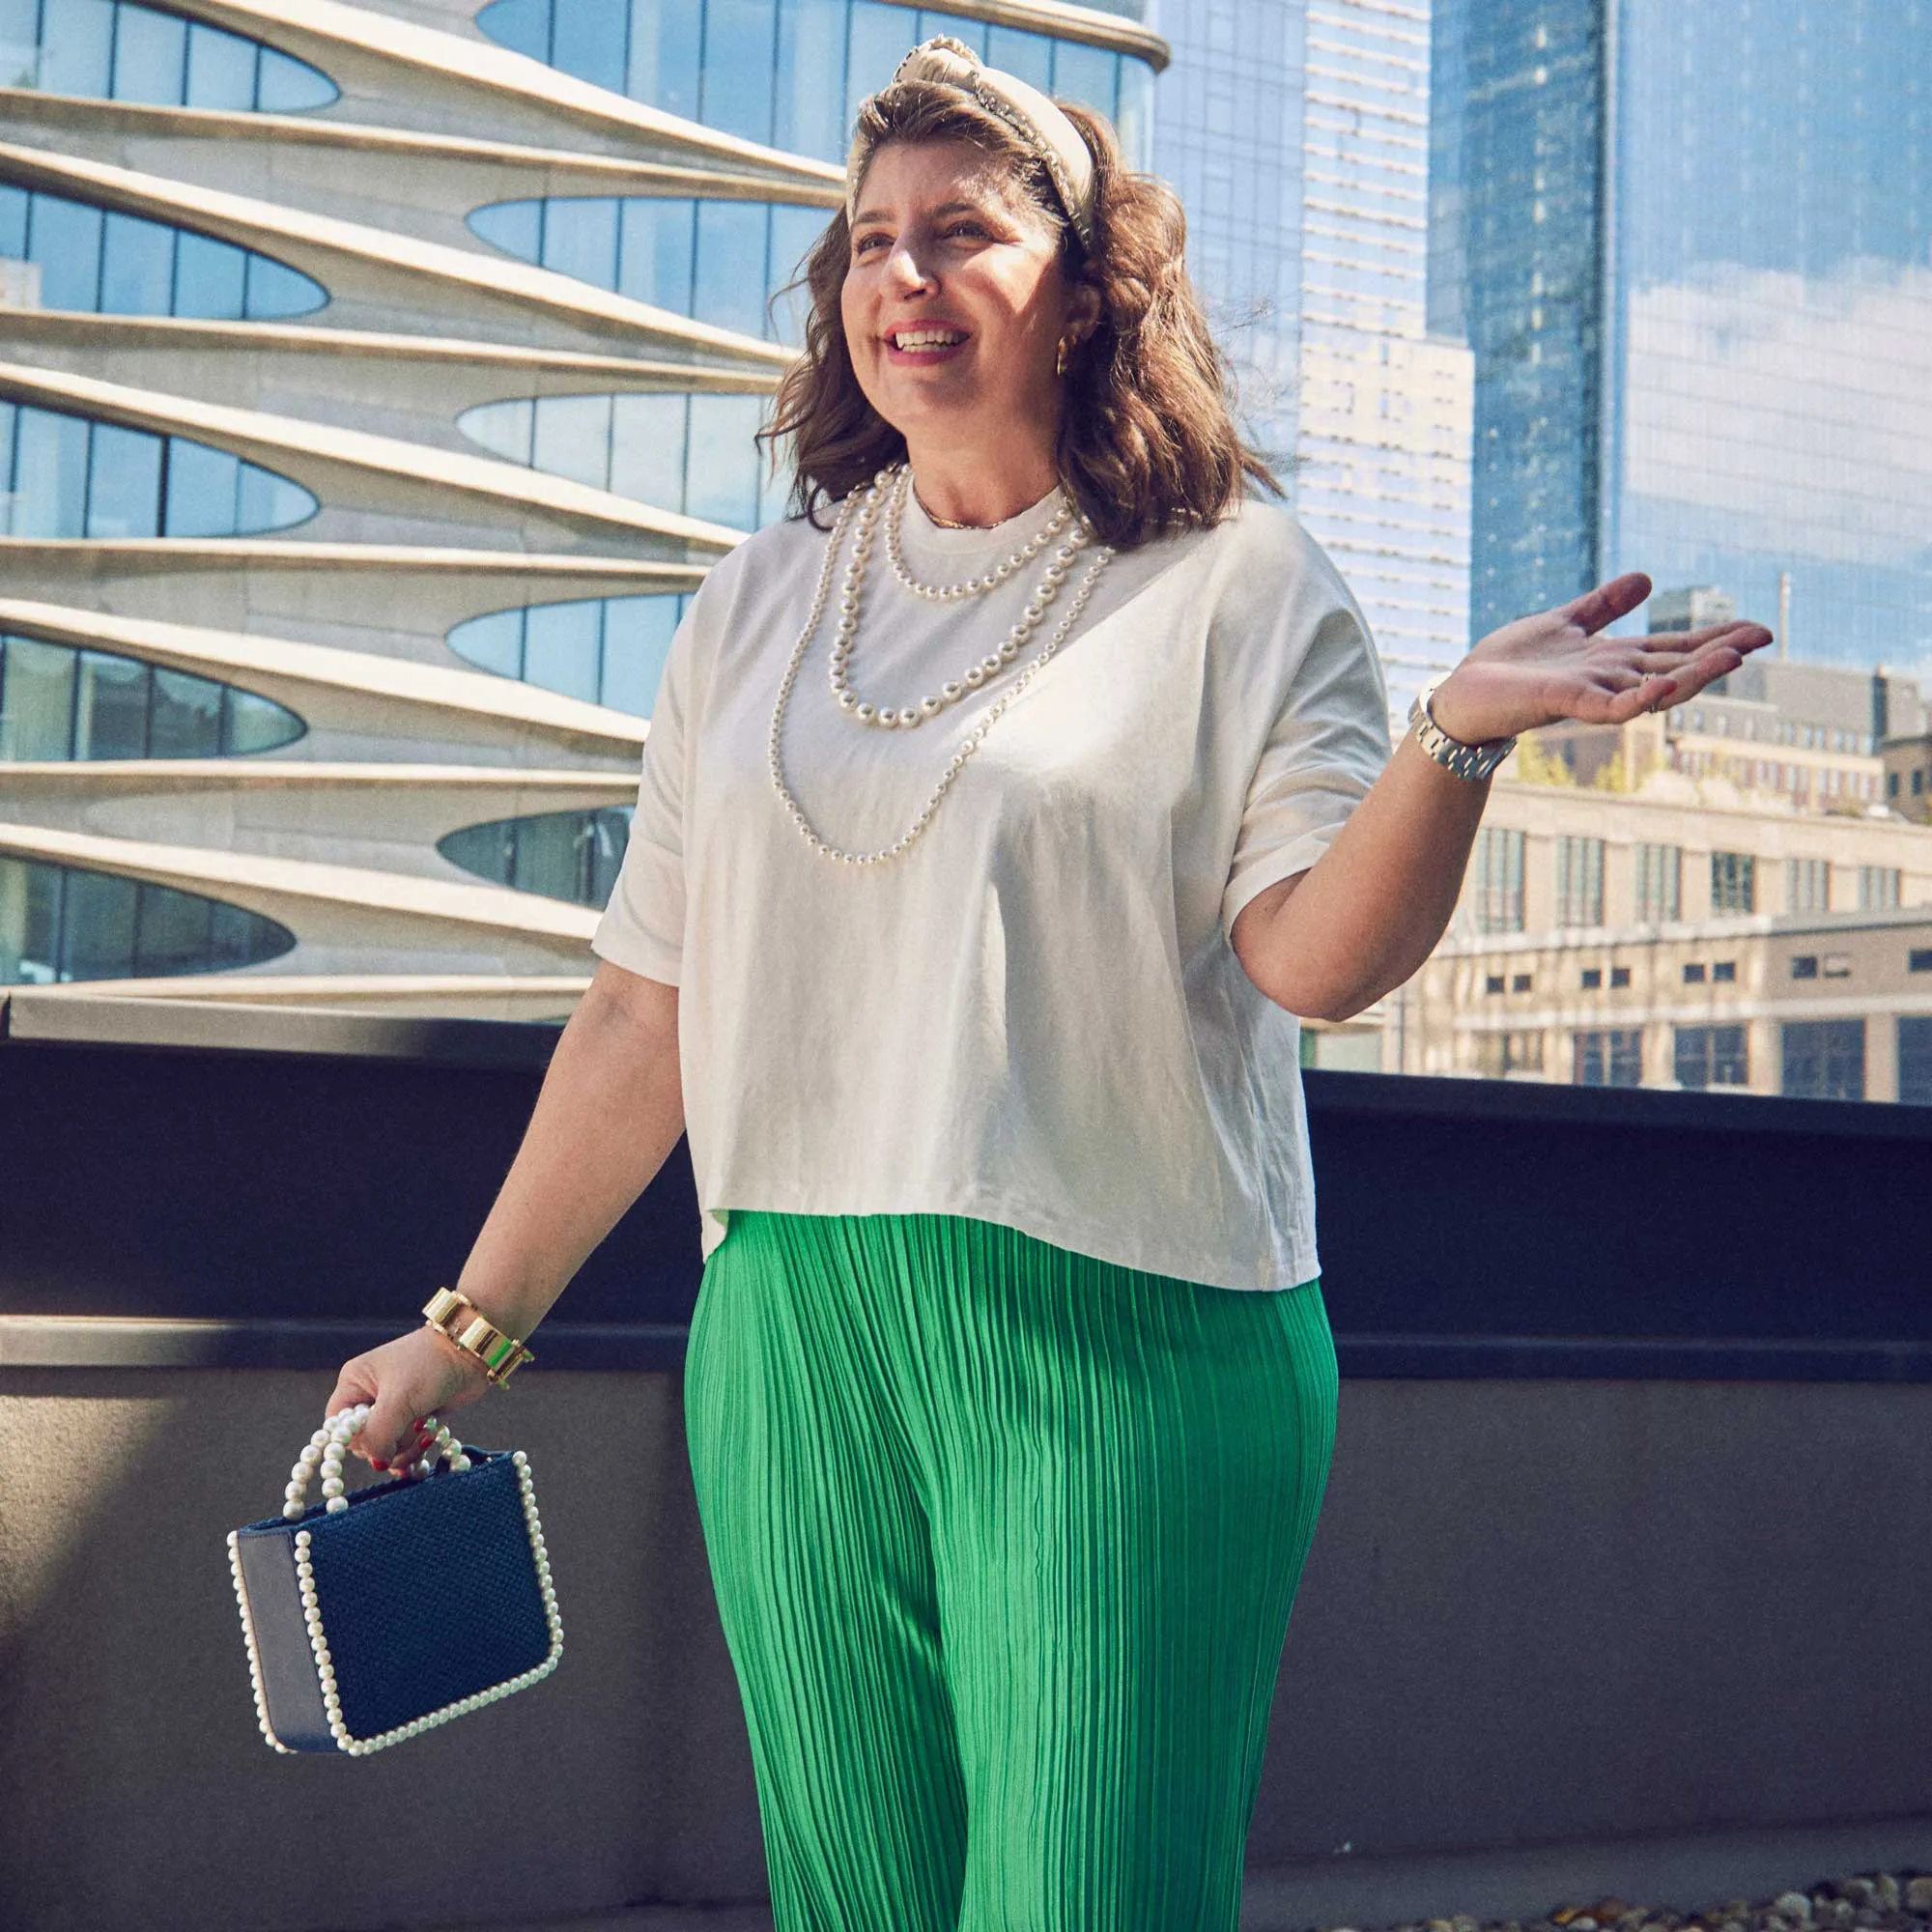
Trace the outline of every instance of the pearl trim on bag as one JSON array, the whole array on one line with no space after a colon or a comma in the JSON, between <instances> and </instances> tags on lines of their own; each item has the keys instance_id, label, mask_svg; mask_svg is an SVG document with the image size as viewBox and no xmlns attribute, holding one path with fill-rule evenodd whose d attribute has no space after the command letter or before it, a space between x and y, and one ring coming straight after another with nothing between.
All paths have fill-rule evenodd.
<instances>
[{"instance_id":1,"label":"pearl trim on bag","mask_svg":"<svg viewBox=\"0 0 1932 1932\"><path fill-rule=\"evenodd\" d=\"M561 1620L526 1452L518 1449L512 1456L551 1640L548 1656L532 1668L388 1731L366 1738L355 1738L346 1727L310 1558L312 1532L300 1529L294 1538L298 1586L328 1726L339 1749L351 1755L364 1755L387 1747L534 1685L554 1670L563 1652ZM259 1727L267 1743L279 1753L291 1754L293 1748L277 1739L270 1725L255 1630L241 1565L238 1533L231 1532L227 1540L253 1685Z\"/></svg>"}]
</instances>

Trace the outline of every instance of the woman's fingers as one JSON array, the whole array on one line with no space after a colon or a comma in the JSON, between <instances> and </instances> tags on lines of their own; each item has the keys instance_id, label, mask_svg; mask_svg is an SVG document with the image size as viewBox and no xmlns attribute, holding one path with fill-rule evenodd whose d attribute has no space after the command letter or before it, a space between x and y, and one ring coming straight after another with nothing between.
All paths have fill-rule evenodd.
<instances>
[{"instance_id":1,"label":"woman's fingers","mask_svg":"<svg viewBox=\"0 0 1932 1932\"><path fill-rule=\"evenodd\" d=\"M1592 635L1634 611L1652 593L1652 580L1642 572L1626 574L1600 585L1560 609L1557 615Z\"/></svg>"}]
</instances>

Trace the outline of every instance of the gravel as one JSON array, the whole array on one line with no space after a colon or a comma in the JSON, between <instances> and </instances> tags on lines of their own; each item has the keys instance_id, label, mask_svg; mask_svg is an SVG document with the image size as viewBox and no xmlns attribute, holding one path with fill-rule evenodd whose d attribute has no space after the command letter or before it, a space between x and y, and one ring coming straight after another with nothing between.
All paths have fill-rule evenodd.
<instances>
[{"instance_id":1,"label":"gravel","mask_svg":"<svg viewBox=\"0 0 1932 1932\"><path fill-rule=\"evenodd\" d=\"M1790 1890L1761 1902L1734 1896L1690 1909L1606 1897L1588 1903L1566 1902L1552 1906L1546 1916L1524 1920L1482 1920L1466 1913L1377 1928L1353 1926L1323 1928L1323 1932L1932 1932L1932 1874L1873 1872L1819 1882L1804 1890Z\"/></svg>"}]
</instances>

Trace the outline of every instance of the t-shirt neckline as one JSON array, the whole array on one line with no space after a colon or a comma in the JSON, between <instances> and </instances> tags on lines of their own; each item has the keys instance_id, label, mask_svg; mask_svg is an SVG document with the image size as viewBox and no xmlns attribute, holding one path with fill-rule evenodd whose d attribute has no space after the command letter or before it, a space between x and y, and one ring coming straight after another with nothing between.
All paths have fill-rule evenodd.
<instances>
[{"instance_id":1,"label":"t-shirt neckline","mask_svg":"<svg viewBox=\"0 0 1932 1932\"><path fill-rule=\"evenodd\" d=\"M908 551L956 558L999 555L1020 550L1051 519L1063 497L1058 481L1042 497L996 526L984 527L946 528L933 523L921 502L916 488L908 486L901 529L904 546Z\"/></svg>"}]
</instances>

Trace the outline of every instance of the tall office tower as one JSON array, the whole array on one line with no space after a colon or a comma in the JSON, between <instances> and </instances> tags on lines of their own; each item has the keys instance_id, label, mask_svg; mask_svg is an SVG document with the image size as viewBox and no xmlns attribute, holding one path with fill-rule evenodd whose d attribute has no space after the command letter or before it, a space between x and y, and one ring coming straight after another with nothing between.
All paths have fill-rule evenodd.
<instances>
[{"instance_id":1,"label":"tall office tower","mask_svg":"<svg viewBox=\"0 0 1932 1932\"><path fill-rule=\"evenodd\" d=\"M1236 383L1245 429L1288 474L1296 444L1301 307L1303 62L1306 0L1162 0L1160 25L1173 50L1173 64L1161 82L1154 117L1153 170L1179 191L1188 217L1188 267Z\"/></svg>"},{"instance_id":2,"label":"tall office tower","mask_svg":"<svg viewBox=\"0 0 1932 1932\"><path fill-rule=\"evenodd\" d=\"M1779 573L1789 573L1792 655L1862 667L1932 668L1932 15L1900 0L1439 0L1435 43L1432 325L1467 338L1477 355L1473 629L1565 599L1597 579L1639 567L1662 583L1722 583L1747 616L1776 621Z\"/></svg>"},{"instance_id":3,"label":"tall office tower","mask_svg":"<svg viewBox=\"0 0 1932 1932\"><path fill-rule=\"evenodd\" d=\"M1160 16L1176 53L1155 110L1155 166L1183 191L1193 232L1189 262L1247 391L1251 420L1293 462L1287 480L1294 508L1354 589L1385 659L1395 715L1432 670L1449 668L1466 646L1471 357L1461 343L1433 339L1427 329L1430 1L1423 0L1170 0Z\"/></svg>"},{"instance_id":4,"label":"tall office tower","mask_svg":"<svg viewBox=\"0 0 1932 1932\"><path fill-rule=\"evenodd\" d=\"M1129 16L1029 0L962 0L947 14L873 0L0 0L0 984L71 982L395 1010L561 1014L587 979L587 940L619 859L659 668L679 611L708 565L780 506L751 438L789 354L766 300L838 202L848 112L921 37L948 31L1040 82L1117 113L1138 156L1161 42Z\"/></svg>"}]
</instances>

